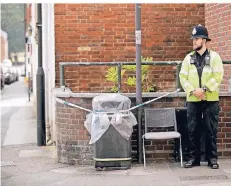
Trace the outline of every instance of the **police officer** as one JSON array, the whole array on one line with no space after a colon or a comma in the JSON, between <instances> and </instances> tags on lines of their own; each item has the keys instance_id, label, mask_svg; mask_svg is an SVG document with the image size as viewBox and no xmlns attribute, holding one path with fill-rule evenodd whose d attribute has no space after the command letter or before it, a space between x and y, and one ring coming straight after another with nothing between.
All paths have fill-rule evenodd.
<instances>
[{"instance_id":1,"label":"police officer","mask_svg":"<svg viewBox=\"0 0 231 186\"><path fill-rule=\"evenodd\" d=\"M193 47L193 51L186 56L182 63L181 71L179 75L181 84L183 88L187 95L187 112L188 128L189 142L188 147L190 156L189 160L185 164L185 168L189 168L200 165L200 143L202 128L205 128L207 152L208 164L212 169L218 169L219 165L217 162L217 132L219 113L219 86L222 80L224 71L222 61L220 57L216 52L207 49L206 43L212 40L208 37L208 33L207 28L201 25L193 27L192 33Z\"/></svg>"}]
</instances>

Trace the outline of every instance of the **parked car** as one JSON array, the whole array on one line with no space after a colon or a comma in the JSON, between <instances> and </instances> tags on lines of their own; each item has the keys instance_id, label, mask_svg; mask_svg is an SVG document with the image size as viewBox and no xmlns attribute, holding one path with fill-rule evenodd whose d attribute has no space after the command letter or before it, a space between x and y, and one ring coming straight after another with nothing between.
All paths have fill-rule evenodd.
<instances>
[{"instance_id":1,"label":"parked car","mask_svg":"<svg viewBox=\"0 0 231 186\"><path fill-rule=\"evenodd\" d=\"M4 59L1 64L3 69L5 84L9 84L14 81L14 77L12 73L12 68L11 70L12 66L12 63L10 59Z\"/></svg>"},{"instance_id":2,"label":"parked car","mask_svg":"<svg viewBox=\"0 0 231 186\"><path fill-rule=\"evenodd\" d=\"M24 65L20 67L20 70L21 74L20 72L21 76L25 77L26 73L25 72L25 65Z\"/></svg>"},{"instance_id":3,"label":"parked car","mask_svg":"<svg viewBox=\"0 0 231 186\"><path fill-rule=\"evenodd\" d=\"M9 84L13 82L14 82L14 75L13 75L11 67L5 66L3 66L3 70L4 76L5 84Z\"/></svg>"},{"instance_id":4,"label":"parked car","mask_svg":"<svg viewBox=\"0 0 231 186\"><path fill-rule=\"evenodd\" d=\"M3 70L1 65L0 68L0 72L1 86L1 90L5 89L4 88L5 80L4 79L4 75Z\"/></svg>"},{"instance_id":5,"label":"parked car","mask_svg":"<svg viewBox=\"0 0 231 186\"><path fill-rule=\"evenodd\" d=\"M8 67L12 67L12 61L9 59L4 59L2 62L2 66Z\"/></svg>"},{"instance_id":6,"label":"parked car","mask_svg":"<svg viewBox=\"0 0 231 186\"><path fill-rule=\"evenodd\" d=\"M12 67L12 71L13 79L14 81L18 81L19 79L19 74L16 68L17 67Z\"/></svg>"}]
</instances>

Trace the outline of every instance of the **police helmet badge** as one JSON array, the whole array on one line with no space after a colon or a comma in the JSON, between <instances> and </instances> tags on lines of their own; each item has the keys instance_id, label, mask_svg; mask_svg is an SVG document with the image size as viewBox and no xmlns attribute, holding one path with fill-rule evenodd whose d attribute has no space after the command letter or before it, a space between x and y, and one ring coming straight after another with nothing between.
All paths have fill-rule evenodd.
<instances>
[{"instance_id":1,"label":"police helmet badge","mask_svg":"<svg viewBox=\"0 0 231 186\"><path fill-rule=\"evenodd\" d=\"M197 32L196 28L194 28L192 32L192 35L195 35Z\"/></svg>"}]
</instances>

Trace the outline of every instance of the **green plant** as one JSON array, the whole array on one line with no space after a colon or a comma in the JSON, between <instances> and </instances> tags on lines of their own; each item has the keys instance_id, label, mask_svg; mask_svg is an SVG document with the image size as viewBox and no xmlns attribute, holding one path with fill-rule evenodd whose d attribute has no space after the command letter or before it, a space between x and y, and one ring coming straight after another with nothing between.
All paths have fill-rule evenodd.
<instances>
[{"instance_id":1,"label":"green plant","mask_svg":"<svg viewBox=\"0 0 231 186\"><path fill-rule=\"evenodd\" d=\"M153 83L152 82L151 83L150 78L148 74L148 70L150 66L151 65L143 65L141 66L142 72L141 76L142 80L142 91L145 92L153 92L155 87L153 86L155 85L149 85ZM134 75L131 76L130 75L125 83L130 86L135 86L136 84L136 76ZM136 72L136 65L125 65L123 68L134 73ZM144 58L145 57L141 56L141 61L144 62L150 62L154 59L152 57L148 57Z\"/></svg>"},{"instance_id":2,"label":"green plant","mask_svg":"<svg viewBox=\"0 0 231 186\"><path fill-rule=\"evenodd\" d=\"M142 70L142 91L145 92L151 92L155 91L155 85L153 85L150 78L148 74L148 72L150 65L143 65L141 66ZM126 84L129 86L134 87L136 84L136 75L135 77L136 69L136 65L124 65L122 66L121 75L121 80L125 73L126 72L130 72L130 73L125 81L125 85ZM110 67L107 72L106 77L107 80L112 82L116 84L118 83L118 76L117 72L118 68L116 67ZM148 57L144 58L145 57L141 56L141 61L144 62L150 62L154 59L152 57ZM118 92L118 89L116 85L115 85L111 88L111 92Z\"/></svg>"},{"instance_id":3,"label":"green plant","mask_svg":"<svg viewBox=\"0 0 231 186\"><path fill-rule=\"evenodd\" d=\"M118 72L118 67L111 67L107 70L107 74L105 75L106 79L107 80L114 83L115 85L111 88L111 92L118 92L118 87L116 86L118 82L118 75L117 70ZM121 78L122 78L125 72L125 69L122 69L121 72Z\"/></svg>"}]
</instances>

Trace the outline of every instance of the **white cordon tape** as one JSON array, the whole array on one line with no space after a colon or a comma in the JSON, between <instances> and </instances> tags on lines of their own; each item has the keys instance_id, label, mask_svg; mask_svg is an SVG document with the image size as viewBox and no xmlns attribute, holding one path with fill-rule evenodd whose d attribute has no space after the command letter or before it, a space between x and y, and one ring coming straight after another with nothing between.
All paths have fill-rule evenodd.
<instances>
[{"instance_id":1,"label":"white cordon tape","mask_svg":"<svg viewBox=\"0 0 231 186\"><path fill-rule=\"evenodd\" d=\"M111 112L109 112L95 111L88 109L85 108L69 102L63 101L62 99L56 98L56 101L59 103L73 107L78 108L82 110L84 110L88 112L98 113L107 114L115 114ZM128 112L137 108L145 105L155 101L164 97L168 96L168 95L176 93L180 91L180 89L175 90L177 91L166 93L168 94L164 94L164 95L157 98L155 98L146 102L145 102L141 104L139 104L126 110L120 110L118 111L119 113L124 112Z\"/></svg>"},{"instance_id":2,"label":"white cordon tape","mask_svg":"<svg viewBox=\"0 0 231 186\"><path fill-rule=\"evenodd\" d=\"M69 102L63 101L62 99L56 98L56 101L59 103L73 107L78 108L82 110L84 110L88 112L92 112L92 110L87 109L83 107L73 104Z\"/></svg>"}]
</instances>

